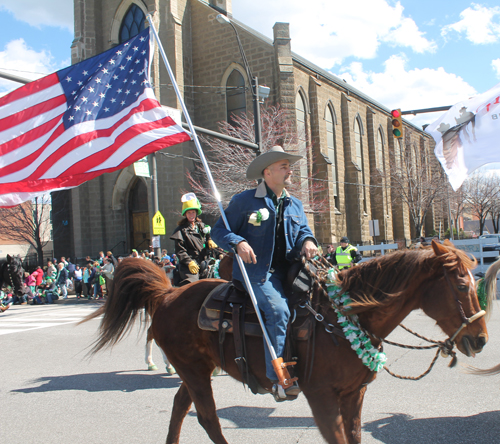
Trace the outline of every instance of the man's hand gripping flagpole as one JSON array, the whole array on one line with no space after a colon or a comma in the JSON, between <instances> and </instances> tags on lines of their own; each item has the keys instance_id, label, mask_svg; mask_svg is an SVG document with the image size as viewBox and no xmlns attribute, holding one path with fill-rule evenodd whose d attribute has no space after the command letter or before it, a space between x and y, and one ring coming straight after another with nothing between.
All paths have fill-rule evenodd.
<instances>
[{"instance_id":1,"label":"man's hand gripping flagpole","mask_svg":"<svg viewBox=\"0 0 500 444\"><path fill-rule=\"evenodd\" d=\"M214 181L208 164L198 139L197 135L182 97L160 40L153 23L151 14L148 14L147 19L156 41L178 99L179 101L194 142L206 173L214 196L216 200L224 223L227 229L231 230L224 212L220 196ZM271 356L274 369L283 388L286 388L292 385L296 378L291 379L286 366L291 364L285 364L282 357L278 357L268 335L259 309L258 304L247 274L243 261L239 255L235 254L238 264L240 268L261 327L268 348Z\"/></svg>"}]
</instances>

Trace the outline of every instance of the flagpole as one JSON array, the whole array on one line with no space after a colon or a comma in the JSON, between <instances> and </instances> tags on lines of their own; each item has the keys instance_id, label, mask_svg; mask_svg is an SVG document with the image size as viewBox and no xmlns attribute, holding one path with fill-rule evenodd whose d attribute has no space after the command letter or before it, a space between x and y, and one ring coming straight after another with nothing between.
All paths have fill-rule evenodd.
<instances>
[{"instance_id":1,"label":"flagpole","mask_svg":"<svg viewBox=\"0 0 500 444\"><path fill-rule=\"evenodd\" d=\"M219 208L221 216L226 228L230 231L230 227L222 206L221 198L214 181L208 164L198 139L197 134L192 123L188 112L172 71L160 40L153 23L151 14L148 14L147 19L159 48L160 53L164 62L177 97L179 101L194 142L208 178L211 187ZM263 321L254 292L253 291L244 263L239 255L235 254L239 266L241 271L249 294L256 312L267 345L273 362L278 359L274 348L271 342Z\"/></svg>"}]
</instances>

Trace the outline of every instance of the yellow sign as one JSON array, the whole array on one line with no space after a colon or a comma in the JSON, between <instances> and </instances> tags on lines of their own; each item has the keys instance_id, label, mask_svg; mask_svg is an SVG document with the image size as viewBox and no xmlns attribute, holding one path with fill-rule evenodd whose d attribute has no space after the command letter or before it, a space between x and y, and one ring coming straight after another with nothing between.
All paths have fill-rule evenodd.
<instances>
[{"instance_id":1,"label":"yellow sign","mask_svg":"<svg viewBox=\"0 0 500 444\"><path fill-rule=\"evenodd\" d=\"M157 211L152 220L153 234L154 235L164 235L166 234L165 227L165 220L160 211Z\"/></svg>"}]
</instances>

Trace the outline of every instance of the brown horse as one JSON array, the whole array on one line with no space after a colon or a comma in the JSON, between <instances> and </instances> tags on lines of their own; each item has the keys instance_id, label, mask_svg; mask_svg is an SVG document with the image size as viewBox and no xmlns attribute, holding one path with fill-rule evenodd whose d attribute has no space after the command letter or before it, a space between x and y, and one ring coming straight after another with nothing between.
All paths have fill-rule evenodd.
<instances>
[{"instance_id":1,"label":"brown horse","mask_svg":"<svg viewBox=\"0 0 500 444\"><path fill-rule=\"evenodd\" d=\"M163 271L150 262L125 259L116 270L114 288L105 305L81 322L103 315L100 326L99 336L94 345L93 353L120 340L130 329L135 318L144 307L156 306L152 326L156 340L176 369L182 381L174 400L166 444L178 442L183 421L194 401L199 421L213 442L221 444L227 443L222 433L216 410L211 384L211 372L220 364L218 333L199 329L197 322L199 308L209 292L222 281L209 279L197 282L178 289L172 289ZM469 324L463 318L471 317L480 311L474 280L469 270L476 264L466 254L449 244L442 245L432 241L432 248L418 251L400 251L377 258L341 272L337 282L353 301L349 313L358 313L360 324L371 334L374 347L379 345L376 338L385 338L411 311L419 308L436 321L445 334L452 337L459 350L467 356L480 352L488 339L485 321L481 318ZM320 432L328 443L359 443L361 439L361 410L367 383L375 380L376 374L362 364L347 339L340 339L337 347L321 324L315 322L315 349L311 377L308 377L308 358L312 355L306 341L295 344L298 361L295 371L301 388L308 401ZM263 388L271 390L271 384L265 376L263 340L256 337L247 337L247 357L249 368ZM317 280L313 288L313 301L318 300L315 309L323 315L329 324L337 324L337 317L324 290L324 281ZM241 382L232 340L226 340L224 346L227 373Z\"/></svg>"}]
</instances>

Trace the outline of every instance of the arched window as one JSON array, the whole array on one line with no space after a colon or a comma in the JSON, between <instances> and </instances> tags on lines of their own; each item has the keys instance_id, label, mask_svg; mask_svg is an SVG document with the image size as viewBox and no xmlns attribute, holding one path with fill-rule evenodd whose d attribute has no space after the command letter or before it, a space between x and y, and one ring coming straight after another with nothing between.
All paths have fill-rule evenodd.
<instances>
[{"instance_id":1,"label":"arched window","mask_svg":"<svg viewBox=\"0 0 500 444\"><path fill-rule=\"evenodd\" d=\"M338 187L337 160L336 150L335 127L335 121L332 108L328 105L325 112L326 128L327 138L328 158L331 163L331 168L333 187L334 202L337 209L339 208Z\"/></svg>"},{"instance_id":2,"label":"arched window","mask_svg":"<svg viewBox=\"0 0 500 444\"><path fill-rule=\"evenodd\" d=\"M395 148L394 159L395 165L397 170L400 170L401 166L402 146L402 144L401 139L397 139L395 144Z\"/></svg>"},{"instance_id":3,"label":"arched window","mask_svg":"<svg viewBox=\"0 0 500 444\"><path fill-rule=\"evenodd\" d=\"M137 4L132 4L125 15L120 28L119 35L119 42L121 43L135 36L145 29L145 15L141 8Z\"/></svg>"},{"instance_id":4,"label":"arched window","mask_svg":"<svg viewBox=\"0 0 500 444\"><path fill-rule=\"evenodd\" d=\"M306 113L306 109L304 99L299 91L296 96L296 108L297 126L297 130L299 141L299 154L305 156L303 160L299 161L300 175L301 185L303 189L307 189L307 179L308 175L307 166L307 136Z\"/></svg>"},{"instance_id":5,"label":"arched window","mask_svg":"<svg viewBox=\"0 0 500 444\"><path fill-rule=\"evenodd\" d=\"M235 126L234 116L239 116L246 112L246 105L245 82L244 78L238 70L234 69L227 79L226 86L226 95L227 117L227 122Z\"/></svg>"},{"instance_id":6,"label":"arched window","mask_svg":"<svg viewBox=\"0 0 500 444\"><path fill-rule=\"evenodd\" d=\"M376 166L380 172L384 171L383 165L384 153L384 142L382 130L381 131L380 127L377 133L377 145L376 162Z\"/></svg>"},{"instance_id":7,"label":"arched window","mask_svg":"<svg viewBox=\"0 0 500 444\"><path fill-rule=\"evenodd\" d=\"M362 190L363 209L366 215L367 211L366 192L366 187L364 166L363 159L362 138L362 134L361 129L360 122L357 117L354 121L355 145L355 162L358 167L361 171L361 183L360 183Z\"/></svg>"},{"instance_id":8,"label":"arched window","mask_svg":"<svg viewBox=\"0 0 500 444\"><path fill-rule=\"evenodd\" d=\"M362 136L360 124L358 119L356 118L354 122L355 144L355 157L354 161L361 171L363 169L362 148Z\"/></svg>"}]
</instances>

